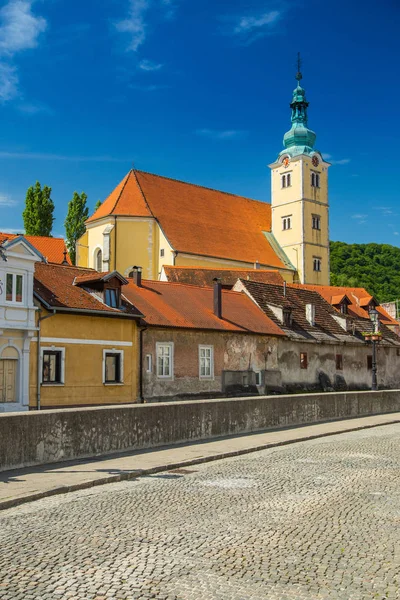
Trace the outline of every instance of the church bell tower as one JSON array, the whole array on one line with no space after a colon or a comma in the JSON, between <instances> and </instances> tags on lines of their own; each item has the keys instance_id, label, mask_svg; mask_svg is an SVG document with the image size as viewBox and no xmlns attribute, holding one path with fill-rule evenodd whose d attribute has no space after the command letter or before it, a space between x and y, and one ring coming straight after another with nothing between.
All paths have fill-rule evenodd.
<instances>
[{"instance_id":1,"label":"church bell tower","mask_svg":"<svg viewBox=\"0 0 400 600\"><path fill-rule=\"evenodd\" d=\"M279 154L276 162L270 165L271 171L271 189L272 233L296 270L299 282L318 285L329 285L329 214L328 191L328 169L330 164L323 160L321 153L314 148L316 134L308 128L308 120L307 111L309 104L306 99L305 90L299 85L302 78L300 56L298 62L298 71L296 75L297 85L293 92L291 106L291 128L283 137L284 148Z\"/></svg>"}]
</instances>

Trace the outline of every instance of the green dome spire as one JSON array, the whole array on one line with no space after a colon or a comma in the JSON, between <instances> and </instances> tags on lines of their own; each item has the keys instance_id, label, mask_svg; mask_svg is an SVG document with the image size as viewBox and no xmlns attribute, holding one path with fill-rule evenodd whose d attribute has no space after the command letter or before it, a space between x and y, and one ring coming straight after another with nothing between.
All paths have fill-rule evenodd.
<instances>
[{"instance_id":1,"label":"green dome spire","mask_svg":"<svg viewBox=\"0 0 400 600\"><path fill-rule=\"evenodd\" d=\"M307 127L308 123L307 111L309 104L306 99L305 90L299 85L302 78L300 70L301 62L299 53L298 58L298 71L296 75L297 85L293 92L292 101L290 105L292 112L291 118L292 126L290 130L284 135L283 142L285 149L280 152L279 156L286 155L292 157L303 154L311 155L315 153L314 146L316 138L316 134Z\"/></svg>"}]
</instances>

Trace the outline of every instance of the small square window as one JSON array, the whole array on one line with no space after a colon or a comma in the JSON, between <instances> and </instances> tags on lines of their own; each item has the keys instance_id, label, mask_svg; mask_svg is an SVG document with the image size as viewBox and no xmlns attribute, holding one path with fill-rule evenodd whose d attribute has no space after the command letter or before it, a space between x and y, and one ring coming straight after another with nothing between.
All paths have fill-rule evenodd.
<instances>
[{"instance_id":1,"label":"small square window","mask_svg":"<svg viewBox=\"0 0 400 600\"><path fill-rule=\"evenodd\" d=\"M42 357L42 384L57 384L63 383L62 378L62 351L60 350L55 351L51 350L44 350Z\"/></svg>"},{"instance_id":2,"label":"small square window","mask_svg":"<svg viewBox=\"0 0 400 600\"><path fill-rule=\"evenodd\" d=\"M147 354L146 357L146 371L147 373L151 373L152 371L152 356L151 354Z\"/></svg>"},{"instance_id":3,"label":"small square window","mask_svg":"<svg viewBox=\"0 0 400 600\"><path fill-rule=\"evenodd\" d=\"M118 352L105 352L104 361L104 383L122 383L122 370L121 357L122 353Z\"/></svg>"},{"instance_id":4,"label":"small square window","mask_svg":"<svg viewBox=\"0 0 400 600\"><path fill-rule=\"evenodd\" d=\"M307 353L303 352L301 353L300 354L300 368L303 369L307 369L308 367L308 358Z\"/></svg>"},{"instance_id":5,"label":"small square window","mask_svg":"<svg viewBox=\"0 0 400 600\"><path fill-rule=\"evenodd\" d=\"M341 354L337 354L336 357L336 370L343 370L343 357Z\"/></svg>"},{"instance_id":6,"label":"small square window","mask_svg":"<svg viewBox=\"0 0 400 600\"><path fill-rule=\"evenodd\" d=\"M160 256L163 257L164 257L165 251L164 249L160 249Z\"/></svg>"},{"instance_id":7,"label":"small square window","mask_svg":"<svg viewBox=\"0 0 400 600\"><path fill-rule=\"evenodd\" d=\"M372 370L372 355L368 355L367 358L367 368L368 370Z\"/></svg>"},{"instance_id":8,"label":"small square window","mask_svg":"<svg viewBox=\"0 0 400 600\"><path fill-rule=\"evenodd\" d=\"M256 385L261 387L262 383L261 371L255 371Z\"/></svg>"}]
</instances>

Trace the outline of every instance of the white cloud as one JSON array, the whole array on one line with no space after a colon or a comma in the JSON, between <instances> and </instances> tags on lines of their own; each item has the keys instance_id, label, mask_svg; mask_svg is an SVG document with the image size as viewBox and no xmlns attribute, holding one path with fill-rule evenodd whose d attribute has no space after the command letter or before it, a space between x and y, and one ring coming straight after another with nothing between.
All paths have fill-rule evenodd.
<instances>
[{"instance_id":1,"label":"white cloud","mask_svg":"<svg viewBox=\"0 0 400 600\"><path fill-rule=\"evenodd\" d=\"M36 16L32 13L33 0L10 0L0 11L0 102L6 102L18 95L18 89L19 79L16 66L10 62L16 54L22 51L37 47L39 35L46 30L47 26L46 20L42 17Z\"/></svg>"},{"instance_id":2,"label":"white cloud","mask_svg":"<svg viewBox=\"0 0 400 600\"><path fill-rule=\"evenodd\" d=\"M344 165L350 163L351 159L346 159L332 160L334 159L330 160L330 161L332 165Z\"/></svg>"},{"instance_id":3,"label":"white cloud","mask_svg":"<svg viewBox=\"0 0 400 600\"><path fill-rule=\"evenodd\" d=\"M152 61L147 59L144 59L140 61L138 66L140 70L147 71L156 71L160 70L163 66L164 65L160 63L156 63Z\"/></svg>"},{"instance_id":4,"label":"white cloud","mask_svg":"<svg viewBox=\"0 0 400 600\"><path fill-rule=\"evenodd\" d=\"M277 22L281 16L281 13L278 11L270 11L257 16L245 16L240 18L237 24L234 29L234 33L238 34L250 32L255 30L259 30L262 28L269 28Z\"/></svg>"},{"instance_id":5,"label":"white cloud","mask_svg":"<svg viewBox=\"0 0 400 600\"><path fill-rule=\"evenodd\" d=\"M116 158L108 156L83 156L63 155L47 153L21 152L14 152L0 151L0 158L5 159L12 159L43 160L67 161L88 162L127 162L132 160L129 158Z\"/></svg>"},{"instance_id":6,"label":"white cloud","mask_svg":"<svg viewBox=\"0 0 400 600\"><path fill-rule=\"evenodd\" d=\"M15 97L18 93L19 78L17 73L17 69L13 66L4 62L0 62L0 102L3 103L8 101Z\"/></svg>"},{"instance_id":7,"label":"white cloud","mask_svg":"<svg viewBox=\"0 0 400 600\"><path fill-rule=\"evenodd\" d=\"M322 157L324 160L328 160L331 159L332 156L330 154L326 153L322 153Z\"/></svg>"},{"instance_id":8,"label":"white cloud","mask_svg":"<svg viewBox=\"0 0 400 600\"><path fill-rule=\"evenodd\" d=\"M14 206L18 204L16 200L13 200L9 197L5 195L1 195L0 193L0 206L6 206L4 207L10 206ZM3 228L2 231L4 231Z\"/></svg>"},{"instance_id":9,"label":"white cloud","mask_svg":"<svg viewBox=\"0 0 400 600\"><path fill-rule=\"evenodd\" d=\"M128 15L126 18L115 23L115 28L120 32L129 34L131 39L127 50L136 51L144 43L147 31L147 25L145 19L145 15L150 7L150 3L149 0L129 0L129 8Z\"/></svg>"},{"instance_id":10,"label":"white cloud","mask_svg":"<svg viewBox=\"0 0 400 600\"><path fill-rule=\"evenodd\" d=\"M11 56L18 52L37 47L39 35L45 31L47 26L46 20L42 17L36 16L32 13L33 0L10 0L0 11L0 18L1 22L0 31L0 51Z\"/></svg>"},{"instance_id":11,"label":"white cloud","mask_svg":"<svg viewBox=\"0 0 400 600\"><path fill-rule=\"evenodd\" d=\"M398 236L399 234L399 232L395 231L394 233L393 231L394 235Z\"/></svg>"},{"instance_id":12,"label":"white cloud","mask_svg":"<svg viewBox=\"0 0 400 600\"><path fill-rule=\"evenodd\" d=\"M358 225L365 224L367 221L368 214L356 213L351 216L351 218L356 220Z\"/></svg>"},{"instance_id":13,"label":"white cloud","mask_svg":"<svg viewBox=\"0 0 400 600\"><path fill-rule=\"evenodd\" d=\"M157 91L170 88L170 86L165 84L152 84L148 85L138 84L131 84L129 87L132 89L139 91L150 92Z\"/></svg>"},{"instance_id":14,"label":"white cloud","mask_svg":"<svg viewBox=\"0 0 400 600\"><path fill-rule=\"evenodd\" d=\"M39 113L54 114L52 109L46 105L41 103L27 102L21 102L17 107L19 111L28 115L35 115Z\"/></svg>"},{"instance_id":15,"label":"white cloud","mask_svg":"<svg viewBox=\"0 0 400 600\"><path fill-rule=\"evenodd\" d=\"M225 140L240 139L244 138L247 134L247 132L243 130L216 130L206 128L202 129L195 130L195 134L212 139L219 140Z\"/></svg>"}]
</instances>

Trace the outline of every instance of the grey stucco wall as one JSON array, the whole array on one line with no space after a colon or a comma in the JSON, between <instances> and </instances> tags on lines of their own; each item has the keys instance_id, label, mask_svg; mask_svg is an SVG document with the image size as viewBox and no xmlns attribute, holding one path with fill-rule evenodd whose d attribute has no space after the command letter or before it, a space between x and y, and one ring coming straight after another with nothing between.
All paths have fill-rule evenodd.
<instances>
[{"instance_id":1,"label":"grey stucco wall","mask_svg":"<svg viewBox=\"0 0 400 600\"><path fill-rule=\"evenodd\" d=\"M353 392L260 397L133 405L6 414L0 415L0 470L60 461L189 441L198 440L299 424L312 423L341 418L400 411L400 389L372 392Z\"/></svg>"}]
</instances>

